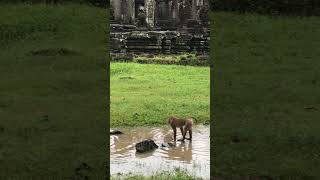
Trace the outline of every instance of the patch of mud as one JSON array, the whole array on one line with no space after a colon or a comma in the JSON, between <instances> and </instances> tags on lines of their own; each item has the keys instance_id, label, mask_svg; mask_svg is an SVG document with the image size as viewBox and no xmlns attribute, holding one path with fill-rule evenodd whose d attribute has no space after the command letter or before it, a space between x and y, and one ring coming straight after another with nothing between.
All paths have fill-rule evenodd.
<instances>
[{"instance_id":1,"label":"patch of mud","mask_svg":"<svg viewBox=\"0 0 320 180\"><path fill-rule=\"evenodd\" d=\"M79 52L72 50L64 48L48 48L50 49L46 49L34 50L29 52L29 55L36 56L61 56L76 55L80 54Z\"/></svg>"},{"instance_id":2,"label":"patch of mud","mask_svg":"<svg viewBox=\"0 0 320 180\"><path fill-rule=\"evenodd\" d=\"M144 127L136 128L122 128L120 129L124 134L110 136L110 172L112 176L116 176L120 174L124 176L131 174L138 175L143 175L150 176L165 171L174 171L176 168L187 171L191 175L205 179L210 179L210 130L209 126L204 126L200 125L193 128L193 141L187 141L183 142L177 141L174 147L162 147L161 144L164 143L172 142L173 138L173 133L172 129L166 126L164 127L148 128ZM154 151L142 154L136 153L135 144L146 139L151 139L155 141L159 148ZM177 130L177 139L181 138L181 132Z\"/></svg>"}]
</instances>

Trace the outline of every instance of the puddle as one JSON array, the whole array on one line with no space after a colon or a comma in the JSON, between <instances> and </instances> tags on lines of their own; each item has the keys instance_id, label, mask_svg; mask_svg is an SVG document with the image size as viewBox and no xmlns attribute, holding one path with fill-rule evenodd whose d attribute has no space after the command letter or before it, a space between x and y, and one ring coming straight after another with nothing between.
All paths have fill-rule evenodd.
<instances>
[{"instance_id":1,"label":"puddle","mask_svg":"<svg viewBox=\"0 0 320 180\"><path fill-rule=\"evenodd\" d=\"M210 130L209 126L198 125L193 128L193 139L190 143L187 139L184 143L177 140L175 147L161 147L161 144L165 142L172 142L173 132L171 128L167 126L163 127L148 128L144 127L136 128L122 128L116 129L123 132L124 134L110 136L110 172L112 176L127 175L129 174L134 175L153 175L165 171L172 171L177 168L188 171L187 172L191 175L205 179L209 179L210 175L210 139L209 141ZM146 139L153 139L159 148L151 152L142 154L136 153L135 144ZM181 138L181 132L177 128L177 139Z\"/></svg>"}]
</instances>

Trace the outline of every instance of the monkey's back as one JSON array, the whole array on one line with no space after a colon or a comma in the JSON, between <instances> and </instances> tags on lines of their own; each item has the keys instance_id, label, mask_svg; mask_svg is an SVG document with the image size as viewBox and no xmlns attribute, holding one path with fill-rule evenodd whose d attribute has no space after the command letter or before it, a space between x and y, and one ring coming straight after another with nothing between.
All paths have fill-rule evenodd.
<instances>
[{"instance_id":1,"label":"monkey's back","mask_svg":"<svg viewBox=\"0 0 320 180\"><path fill-rule=\"evenodd\" d=\"M188 117L190 118L184 118L170 117L168 121L169 124L173 127L181 127L186 126L191 127L193 126L193 122L194 118Z\"/></svg>"},{"instance_id":2,"label":"monkey's back","mask_svg":"<svg viewBox=\"0 0 320 180\"><path fill-rule=\"evenodd\" d=\"M188 118L186 118L185 121L185 125L186 127L190 127L190 129L193 125L193 121L194 119L190 117Z\"/></svg>"}]
</instances>

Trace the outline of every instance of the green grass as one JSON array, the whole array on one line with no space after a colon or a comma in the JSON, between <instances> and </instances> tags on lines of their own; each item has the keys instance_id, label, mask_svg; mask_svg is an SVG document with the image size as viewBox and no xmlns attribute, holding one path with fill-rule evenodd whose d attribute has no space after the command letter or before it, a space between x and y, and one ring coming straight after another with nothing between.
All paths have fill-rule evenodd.
<instances>
[{"instance_id":1,"label":"green grass","mask_svg":"<svg viewBox=\"0 0 320 180\"><path fill-rule=\"evenodd\" d=\"M166 124L168 116L173 115L182 117L191 116L196 118L196 123L201 123L208 124L210 116L209 108L210 80L209 78L210 74L209 67L197 67L189 66L167 65L145 64L128 63L111 63L111 70L110 72L111 106L110 110L111 114L111 127L125 126L158 125Z\"/></svg>"},{"instance_id":2,"label":"green grass","mask_svg":"<svg viewBox=\"0 0 320 180\"><path fill-rule=\"evenodd\" d=\"M106 91L106 34L106 13L105 9L73 4L60 6L32 5L13 4L9 5L1 4L0 9L0 83L0 179L74 179L81 177L76 174L76 168L80 166L83 161L93 168L90 172L80 172L94 179L101 179L105 176L106 168L105 134L107 133L106 126L106 105L105 101Z\"/></svg>"},{"instance_id":3,"label":"green grass","mask_svg":"<svg viewBox=\"0 0 320 180\"><path fill-rule=\"evenodd\" d=\"M273 17L250 14L222 13L210 14L213 20L212 29L212 42L214 66L213 110L214 116L214 131L212 140L214 144L213 168L215 175L219 177L244 176L267 176L277 179L320 179L319 167L320 163L320 135L319 131L320 123L320 65L319 61L320 53L320 17L299 18L279 17ZM240 143L231 143L232 137L238 137ZM308 110L308 107L314 107L319 110Z\"/></svg>"},{"instance_id":4,"label":"green grass","mask_svg":"<svg viewBox=\"0 0 320 180\"><path fill-rule=\"evenodd\" d=\"M193 180L200 179L189 175L188 174L188 173L184 171L178 170L173 171L175 172L164 172L156 174L152 176L146 176L136 175L124 177L119 178L117 177L111 177L111 180L116 180L120 179L127 180L162 180L166 179L175 180Z\"/></svg>"}]
</instances>

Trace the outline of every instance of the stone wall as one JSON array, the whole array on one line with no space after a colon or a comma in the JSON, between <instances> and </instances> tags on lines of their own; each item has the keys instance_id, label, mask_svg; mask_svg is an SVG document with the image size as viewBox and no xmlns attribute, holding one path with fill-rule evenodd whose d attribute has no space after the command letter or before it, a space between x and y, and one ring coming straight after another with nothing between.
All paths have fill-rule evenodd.
<instances>
[{"instance_id":1,"label":"stone wall","mask_svg":"<svg viewBox=\"0 0 320 180\"><path fill-rule=\"evenodd\" d=\"M111 23L110 41L112 45L111 50L112 53L131 54L174 54L194 52L198 54L208 54L209 50L209 33L207 17L207 11L208 0L111 0L113 16ZM143 6L141 9L137 6Z\"/></svg>"},{"instance_id":2,"label":"stone wall","mask_svg":"<svg viewBox=\"0 0 320 180\"><path fill-rule=\"evenodd\" d=\"M206 54L209 52L209 45L210 37L202 34L194 34L175 31L140 31L132 30L129 32L111 32L110 34L111 48L111 52L116 53L120 53L147 54L174 54L192 52Z\"/></svg>"}]
</instances>

